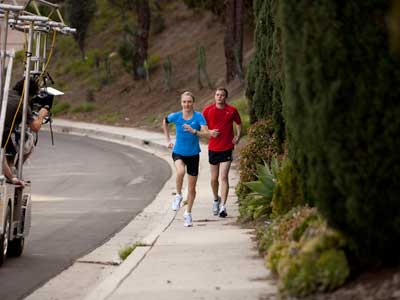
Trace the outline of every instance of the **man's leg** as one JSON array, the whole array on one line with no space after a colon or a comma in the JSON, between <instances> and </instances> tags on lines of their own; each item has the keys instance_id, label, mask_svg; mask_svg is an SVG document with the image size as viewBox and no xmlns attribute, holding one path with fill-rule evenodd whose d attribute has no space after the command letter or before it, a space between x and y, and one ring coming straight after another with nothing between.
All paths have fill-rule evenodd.
<instances>
[{"instance_id":1,"label":"man's leg","mask_svg":"<svg viewBox=\"0 0 400 300\"><path fill-rule=\"evenodd\" d=\"M223 205L225 205L227 200L229 189L229 172L231 164L231 161L228 161L220 163L220 176L221 194L221 198Z\"/></svg>"},{"instance_id":2,"label":"man's leg","mask_svg":"<svg viewBox=\"0 0 400 300\"><path fill-rule=\"evenodd\" d=\"M194 201L196 194L196 190L197 176L188 175L188 201L187 212L190 213L191 213Z\"/></svg>"},{"instance_id":3,"label":"man's leg","mask_svg":"<svg viewBox=\"0 0 400 300\"><path fill-rule=\"evenodd\" d=\"M212 192L213 194L214 200L218 199L219 181L219 173L220 165L218 164L212 165L214 164L210 164L210 166L211 180L210 180Z\"/></svg>"}]
</instances>

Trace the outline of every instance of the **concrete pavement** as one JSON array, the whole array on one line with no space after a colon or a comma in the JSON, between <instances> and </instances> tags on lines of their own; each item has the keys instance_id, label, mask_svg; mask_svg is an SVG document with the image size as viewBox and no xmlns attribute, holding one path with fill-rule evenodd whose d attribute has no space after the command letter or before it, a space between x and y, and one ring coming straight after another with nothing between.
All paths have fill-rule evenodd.
<instances>
[{"instance_id":1,"label":"concrete pavement","mask_svg":"<svg viewBox=\"0 0 400 300\"><path fill-rule=\"evenodd\" d=\"M190 228L183 227L184 206L176 213L171 210L171 203L175 189L175 176L169 150L165 146L163 134L137 129L56 120L54 127L59 132L84 135L138 147L165 159L169 162L173 171L173 175L152 203L125 228L104 245L76 262L68 269L26 298L32 300L61 299L110 300L130 299L275 299L277 290L275 282L259 256L252 240L252 230L244 229L236 224L238 214L237 199L234 193L234 187L238 181L238 175L233 169L230 175L231 188L227 206L228 217L224 219L212 215L212 199L209 184L209 173L206 145L202 145L202 149L196 199L192 211L194 226ZM123 263L118 257L118 250L127 245L132 245L136 243L140 244Z\"/></svg>"}]
</instances>

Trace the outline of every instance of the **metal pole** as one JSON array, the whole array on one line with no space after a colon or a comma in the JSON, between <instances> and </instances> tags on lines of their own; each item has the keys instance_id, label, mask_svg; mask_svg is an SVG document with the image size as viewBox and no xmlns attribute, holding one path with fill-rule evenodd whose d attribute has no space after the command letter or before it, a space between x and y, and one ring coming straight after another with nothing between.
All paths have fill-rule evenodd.
<instances>
[{"instance_id":1,"label":"metal pole","mask_svg":"<svg viewBox=\"0 0 400 300\"><path fill-rule=\"evenodd\" d=\"M18 178L22 180L23 170L22 171L23 165L24 153L23 153L25 141L25 136L27 120L28 101L29 97L30 72L31 58L32 54L32 50L33 28L33 20L30 24L28 36L28 47L26 55L27 57L26 61L25 74L24 96L22 116L21 129L20 144L18 164Z\"/></svg>"},{"instance_id":2,"label":"metal pole","mask_svg":"<svg viewBox=\"0 0 400 300\"><path fill-rule=\"evenodd\" d=\"M40 71L45 71L46 62L47 58L47 34L44 35L43 48L43 53L42 60L43 58L42 65L42 70Z\"/></svg>"},{"instance_id":3,"label":"metal pole","mask_svg":"<svg viewBox=\"0 0 400 300\"><path fill-rule=\"evenodd\" d=\"M3 136L5 124L5 120L7 107L8 103L8 98L9 88L11 80L12 71L14 55L13 51L9 56L7 71L6 78L4 86L3 100L2 103L0 122L0 145L2 145L3 141ZM0 152L0 176L3 175L3 163L5 152L5 148L1 147Z\"/></svg>"},{"instance_id":4,"label":"metal pole","mask_svg":"<svg viewBox=\"0 0 400 300\"><path fill-rule=\"evenodd\" d=\"M6 52L7 48L8 28L9 11L5 11L4 14L4 35L2 41L2 49L0 63L0 95L4 94L3 93L4 70L5 66ZM1 32L1 28L0 30Z\"/></svg>"},{"instance_id":5,"label":"metal pole","mask_svg":"<svg viewBox=\"0 0 400 300\"><path fill-rule=\"evenodd\" d=\"M40 56L41 38L41 32L38 31L34 33L36 38L35 37L36 44L35 57L34 71L37 72L39 71L40 60Z\"/></svg>"}]
</instances>

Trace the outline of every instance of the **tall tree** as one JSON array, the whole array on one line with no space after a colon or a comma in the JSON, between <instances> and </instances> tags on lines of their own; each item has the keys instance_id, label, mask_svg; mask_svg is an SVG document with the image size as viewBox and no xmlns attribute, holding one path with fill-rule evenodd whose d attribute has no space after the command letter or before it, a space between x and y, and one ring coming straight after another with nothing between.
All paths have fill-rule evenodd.
<instances>
[{"instance_id":1,"label":"tall tree","mask_svg":"<svg viewBox=\"0 0 400 300\"><path fill-rule=\"evenodd\" d=\"M110 4L121 9L122 11L126 11L126 10L134 12L136 16L136 24L133 26L126 26L132 36L132 45L124 45L125 48L129 50L131 58L129 59L132 73L134 79L138 80L146 77L146 73L144 68L144 64L147 59L148 53L148 43L151 20L151 12L149 2L148 0L108 0Z\"/></svg>"},{"instance_id":2,"label":"tall tree","mask_svg":"<svg viewBox=\"0 0 400 300\"><path fill-rule=\"evenodd\" d=\"M243 0L225 0L225 24L226 28L224 40L224 44L226 63L226 80L228 83L236 78L243 80L244 77L243 74L242 62L243 58L243 33L244 11L244 4Z\"/></svg>"},{"instance_id":3,"label":"tall tree","mask_svg":"<svg viewBox=\"0 0 400 300\"><path fill-rule=\"evenodd\" d=\"M135 39L136 50L134 54L133 63L133 75L135 80L137 80L145 77L144 63L147 59L149 31L150 29L151 16L149 2L148 0L135 0L134 3L137 19L137 29Z\"/></svg>"},{"instance_id":4,"label":"tall tree","mask_svg":"<svg viewBox=\"0 0 400 300\"><path fill-rule=\"evenodd\" d=\"M70 26L76 28L78 32L73 36L78 44L83 60L85 56L85 41L87 30L89 26L91 20L96 10L96 0L88 0L84 1L76 0L66 0L65 2L66 16L68 20Z\"/></svg>"}]
</instances>

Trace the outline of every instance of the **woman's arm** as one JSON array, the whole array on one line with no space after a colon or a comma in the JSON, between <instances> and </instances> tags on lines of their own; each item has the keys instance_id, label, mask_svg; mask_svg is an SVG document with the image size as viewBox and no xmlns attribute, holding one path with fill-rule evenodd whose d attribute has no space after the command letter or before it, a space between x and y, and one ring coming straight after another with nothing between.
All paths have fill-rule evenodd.
<instances>
[{"instance_id":1,"label":"woman's arm","mask_svg":"<svg viewBox=\"0 0 400 300\"><path fill-rule=\"evenodd\" d=\"M201 125L200 130L193 129L189 124L184 124L184 128L188 131L195 135L197 135L201 137L216 137L220 134L219 133L218 129L210 130L207 125Z\"/></svg>"},{"instance_id":2,"label":"woman's arm","mask_svg":"<svg viewBox=\"0 0 400 300\"><path fill-rule=\"evenodd\" d=\"M166 137L167 145L168 148L173 148L173 143L171 141L169 131L167 120L167 118L164 118L163 121L163 129L165 137Z\"/></svg>"}]
</instances>

